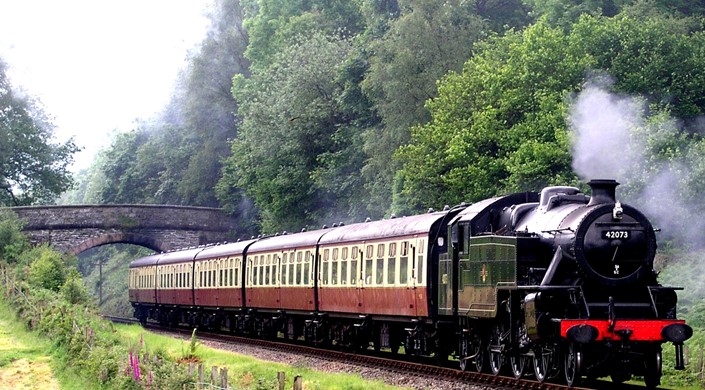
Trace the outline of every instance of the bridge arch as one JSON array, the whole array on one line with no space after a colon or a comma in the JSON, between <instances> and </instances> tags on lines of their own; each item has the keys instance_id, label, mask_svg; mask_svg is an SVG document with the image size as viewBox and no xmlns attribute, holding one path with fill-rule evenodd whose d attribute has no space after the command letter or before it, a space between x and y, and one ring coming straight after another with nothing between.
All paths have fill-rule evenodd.
<instances>
[{"instance_id":1,"label":"bridge arch","mask_svg":"<svg viewBox=\"0 0 705 390\"><path fill-rule=\"evenodd\" d=\"M160 252L179 248L232 240L237 226L236 220L224 213L222 209L199 207L160 205L73 205L69 206L34 206L9 208L26 222L23 229L29 236L32 244L49 243L57 249L66 253L77 254L97 246L115 243L126 243L138 245Z\"/></svg>"},{"instance_id":2,"label":"bridge arch","mask_svg":"<svg viewBox=\"0 0 705 390\"><path fill-rule=\"evenodd\" d=\"M124 232L113 232L90 238L80 243L76 246L67 249L67 253L76 255L93 248L104 245L121 243L137 245L150 249L156 252L163 252L168 250L166 245L153 237L136 233Z\"/></svg>"}]
</instances>

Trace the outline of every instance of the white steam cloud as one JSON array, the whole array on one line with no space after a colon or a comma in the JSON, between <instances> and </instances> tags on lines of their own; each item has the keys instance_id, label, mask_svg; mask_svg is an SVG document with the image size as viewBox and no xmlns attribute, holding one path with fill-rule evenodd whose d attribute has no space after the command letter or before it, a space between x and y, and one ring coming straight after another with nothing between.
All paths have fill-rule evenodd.
<instances>
[{"instance_id":1,"label":"white steam cloud","mask_svg":"<svg viewBox=\"0 0 705 390\"><path fill-rule=\"evenodd\" d=\"M693 218L705 211L705 196L696 184L700 181L705 170L705 157L699 152L700 148L694 143L674 148L667 146L684 133L679 121L662 113L651 115L643 98L615 94L608 90L612 83L604 77L599 80L588 82L583 90L572 102L569 123L573 136L573 169L582 180L601 179L614 179L622 184L617 191L618 199L637 207L649 217L654 225L662 229L666 237L677 237L679 242L701 248L705 247L705 218ZM675 150L668 159L656 157L654 150Z\"/></svg>"},{"instance_id":2,"label":"white steam cloud","mask_svg":"<svg viewBox=\"0 0 705 390\"><path fill-rule=\"evenodd\" d=\"M570 126L574 133L573 154L573 169L582 180L599 179L614 179L623 182L627 179L634 166L644 160L644 147L636 140L632 139L632 128L644 126L645 106L643 102L627 96L618 96L607 91L605 86L591 81L578 96L572 107L570 115Z\"/></svg>"}]
</instances>

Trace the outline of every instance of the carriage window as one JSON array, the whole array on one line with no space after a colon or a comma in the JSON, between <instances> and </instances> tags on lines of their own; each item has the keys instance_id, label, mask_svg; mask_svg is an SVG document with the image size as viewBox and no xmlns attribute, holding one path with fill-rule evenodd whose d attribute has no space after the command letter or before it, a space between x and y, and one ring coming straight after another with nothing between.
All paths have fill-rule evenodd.
<instances>
[{"instance_id":1,"label":"carriage window","mask_svg":"<svg viewBox=\"0 0 705 390\"><path fill-rule=\"evenodd\" d=\"M304 276L303 274L304 281L304 285L308 285L309 283L310 277L309 272L310 274L310 253L311 252L307 251L306 256L306 260L304 264Z\"/></svg>"},{"instance_id":2,"label":"carriage window","mask_svg":"<svg viewBox=\"0 0 705 390\"><path fill-rule=\"evenodd\" d=\"M424 276L424 252L425 244L424 240L420 240L419 245L418 256L418 260L417 271L418 269L417 279L419 284L423 284Z\"/></svg>"},{"instance_id":3,"label":"carriage window","mask_svg":"<svg viewBox=\"0 0 705 390\"><path fill-rule=\"evenodd\" d=\"M358 264L357 260L351 260L350 263L350 284L354 286L357 282L357 281L356 277L359 271L358 268Z\"/></svg>"},{"instance_id":4,"label":"carriage window","mask_svg":"<svg viewBox=\"0 0 705 390\"><path fill-rule=\"evenodd\" d=\"M348 271L347 266L348 268L348 262L345 258L340 261L340 283L343 284L347 284L347 279Z\"/></svg>"},{"instance_id":5,"label":"carriage window","mask_svg":"<svg viewBox=\"0 0 705 390\"><path fill-rule=\"evenodd\" d=\"M259 276L258 285L263 285L264 279L264 267L265 266L261 265L259 267ZM262 256L260 260L260 263L263 264L264 262L264 257Z\"/></svg>"},{"instance_id":6,"label":"carriage window","mask_svg":"<svg viewBox=\"0 0 705 390\"><path fill-rule=\"evenodd\" d=\"M346 247L341 249L341 258L344 260L346 260L348 256L348 248Z\"/></svg>"},{"instance_id":7,"label":"carriage window","mask_svg":"<svg viewBox=\"0 0 705 390\"><path fill-rule=\"evenodd\" d=\"M353 259L357 259L358 255L358 248L357 246L353 246L351 250L351 258Z\"/></svg>"},{"instance_id":8,"label":"carriage window","mask_svg":"<svg viewBox=\"0 0 705 390\"><path fill-rule=\"evenodd\" d=\"M402 257L400 258L399 271L399 283L403 285L408 283L408 257Z\"/></svg>"},{"instance_id":9,"label":"carriage window","mask_svg":"<svg viewBox=\"0 0 705 390\"><path fill-rule=\"evenodd\" d=\"M408 241L403 241L401 244L401 256L408 256L408 249L409 245Z\"/></svg>"},{"instance_id":10,"label":"carriage window","mask_svg":"<svg viewBox=\"0 0 705 390\"><path fill-rule=\"evenodd\" d=\"M282 255L281 264L281 272L282 274L280 279L282 285L287 285L287 274L288 269L287 264L288 256L287 252Z\"/></svg>"},{"instance_id":11,"label":"carriage window","mask_svg":"<svg viewBox=\"0 0 705 390\"><path fill-rule=\"evenodd\" d=\"M301 285L302 277L302 265L301 263L297 263L296 266L296 285Z\"/></svg>"},{"instance_id":12,"label":"carriage window","mask_svg":"<svg viewBox=\"0 0 705 390\"><path fill-rule=\"evenodd\" d=\"M389 243L389 248L388 255L389 257L393 257L396 256L396 250L397 244L395 243L391 243L390 245Z\"/></svg>"},{"instance_id":13,"label":"carriage window","mask_svg":"<svg viewBox=\"0 0 705 390\"><path fill-rule=\"evenodd\" d=\"M340 263L337 261L335 259L336 250L334 250L334 258L332 262L331 263L331 273L332 271L331 280L331 284L337 284L338 282L338 268Z\"/></svg>"},{"instance_id":14,"label":"carriage window","mask_svg":"<svg viewBox=\"0 0 705 390\"><path fill-rule=\"evenodd\" d=\"M371 284L372 282L372 278L373 260L371 259L366 259L364 264L365 266L364 275L364 283L367 284Z\"/></svg>"},{"instance_id":15,"label":"carriage window","mask_svg":"<svg viewBox=\"0 0 705 390\"><path fill-rule=\"evenodd\" d=\"M260 268L259 263L259 256L256 256L255 259L253 269L253 285L258 285L259 283Z\"/></svg>"},{"instance_id":16,"label":"carriage window","mask_svg":"<svg viewBox=\"0 0 705 390\"><path fill-rule=\"evenodd\" d=\"M329 260L330 251L329 249L325 249L323 253L323 260L325 261Z\"/></svg>"},{"instance_id":17,"label":"carriage window","mask_svg":"<svg viewBox=\"0 0 705 390\"><path fill-rule=\"evenodd\" d=\"M294 253L291 253L289 260L288 281L289 286L294 284L295 273L294 270L295 266L294 261Z\"/></svg>"},{"instance_id":18,"label":"carriage window","mask_svg":"<svg viewBox=\"0 0 705 390\"><path fill-rule=\"evenodd\" d=\"M395 258L389 258L388 261L387 282L389 284L395 284L395 271L396 263Z\"/></svg>"},{"instance_id":19,"label":"carriage window","mask_svg":"<svg viewBox=\"0 0 705 390\"><path fill-rule=\"evenodd\" d=\"M383 258L379 258L378 260L377 258L375 284L379 285L383 284L384 260Z\"/></svg>"},{"instance_id":20,"label":"carriage window","mask_svg":"<svg viewBox=\"0 0 705 390\"><path fill-rule=\"evenodd\" d=\"M267 260L267 265L264 266L264 285L269 285L270 283L270 274L269 257Z\"/></svg>"},{"instance_id":21,"label":"carriage window","mask_svg":"<svg viewBox=\"0 0 705 390\"><path fill-rule=\"evenodd\" d=\"M334 248L332 251L332 260L334 260L334 261L338 259L338 254L339 250L338 248Z\"/></svg>"},{"instance_id":22,"label":"carriage window","mask_svg":"<svg viewBox=\"0 0 705 390\"><path fill-rule=\"evenodd\" d=\"M374 249L373 245L368 245L366 248L366 257L367 259L371 259L373 257L373 253Z\"/></svg>"},{"instance_id":23,"label":"carriage window","mask_svg":"<svg viewBox=\"0 0 705 390\"><path fill-rule=\"evenodd\" d=\"M277 285L280 279L279 275L277 273L277 265L273 265L272 268L272 278L273 284Z\"/></svg>"},{"instance_id":24,"label":"carriage window","mask_svg":"<svg viewBox=\"0 0 705 390\"><path fill-rule=\"evenodd\" d=\"M378 244L377 257L380 258L384 257L384 244Z\"/></svg>"},{"instance_id":25,"label":"carriage window","mask_svg":"<svg viewBox=\"0 0 705 390\"><path fill-rule=\"evenodd\" d=\"M322 265L322 272L321 270L322 276L322 282L324 285L328 284L329 278L328 276L329 262L326 257L328 250L324 250L324 257Z\"/></svg>"}]
</instances>

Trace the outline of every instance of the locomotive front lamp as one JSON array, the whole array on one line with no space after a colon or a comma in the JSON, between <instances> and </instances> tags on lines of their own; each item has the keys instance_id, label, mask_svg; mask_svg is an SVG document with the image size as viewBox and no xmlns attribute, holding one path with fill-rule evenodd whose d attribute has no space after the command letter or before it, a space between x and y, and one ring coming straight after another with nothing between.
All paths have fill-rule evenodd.
<instances>
[{"instance_id":1,"label":"locomotive front lamp","mask_svg":"<svg viewBox=\"0 0 705 390\"><path fill-rule=\"evenodd\" d=\"M612 212L612 216L614 220L622 220L623 216L623 209L620 202L616 202Z\"/></svg>"}]
</instances>

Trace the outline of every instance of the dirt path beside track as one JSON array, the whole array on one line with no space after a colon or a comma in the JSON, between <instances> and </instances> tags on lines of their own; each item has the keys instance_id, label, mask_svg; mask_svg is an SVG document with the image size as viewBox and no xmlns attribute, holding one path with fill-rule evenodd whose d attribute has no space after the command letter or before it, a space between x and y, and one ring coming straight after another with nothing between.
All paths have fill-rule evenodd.
<instances>
[{"instance_id":1,"label":"dirt path beside track","mask_svg":"<svg viewBox=\"0 0 705 390\"><path fill-rule=\"evenodd\" d=\"M29 338L24 336L19 338L12 334L14 327L10 325L10 320L3 317L5 313L0 313L0 390L11 389L16 390L20 389L35 390L49 390L60 389L59 383L54 377L50 363L50 357L42 354L35 346L31 345Z\"/></svg>"}]
</instances>

